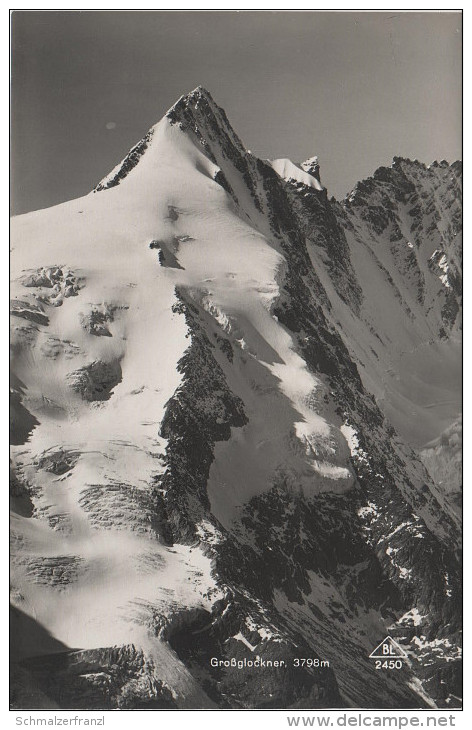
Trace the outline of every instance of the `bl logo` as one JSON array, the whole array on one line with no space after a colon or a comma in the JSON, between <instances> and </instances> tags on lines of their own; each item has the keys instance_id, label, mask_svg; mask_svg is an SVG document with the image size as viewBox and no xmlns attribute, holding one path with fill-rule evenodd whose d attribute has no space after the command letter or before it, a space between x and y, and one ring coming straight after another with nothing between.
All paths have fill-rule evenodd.
<instances>
[{"instance_id":1,"label":"bl logo","mask_svg":"<svg viewBox=\"0 0 472 730\"><path fill-rule=\"evenodd\" d=\"M407 658L407 654L401 646L388 635L372 652L368 658L383 659L395 657L396 658Z\"/></svg>"}]
</instances>

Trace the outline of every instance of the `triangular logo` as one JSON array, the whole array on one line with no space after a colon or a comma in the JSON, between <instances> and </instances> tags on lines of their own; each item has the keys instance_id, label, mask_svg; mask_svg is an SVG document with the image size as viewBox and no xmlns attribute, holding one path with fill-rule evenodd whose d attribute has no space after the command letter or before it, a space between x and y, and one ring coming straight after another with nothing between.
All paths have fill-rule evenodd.
<instances>
[{"instance_id":1,"label":"triangular logo","mask_svg":"<svg viewBox=\"0 0 472 730\"><path fill-rule=\"evenodd\" d=\"M372 652L369 656L369 658L381 659L398 658L408 658L406 652L388 635Z\"/></svg>"}]
</instances>

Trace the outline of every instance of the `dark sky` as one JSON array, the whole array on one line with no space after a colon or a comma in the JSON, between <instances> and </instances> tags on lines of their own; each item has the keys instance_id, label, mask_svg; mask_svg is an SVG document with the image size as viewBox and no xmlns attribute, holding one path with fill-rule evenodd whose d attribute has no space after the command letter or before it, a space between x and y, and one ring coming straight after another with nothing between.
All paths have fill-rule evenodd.
<instances>
[{"instance_id":1,"label":"dark sky","mask_svg":"<svg viewBox=\"0 0 472 730\"><path fill-rule=\"evenodd\" d=\"M299 162L316 153L320 158L322 178L330 193L340 198L358 181L397 155L417 158L426 163L443 158L453 161L461 156L461 13L403 13L396 11L369 13L303 12L160 12L15 11L12 16L12 207L14 214L45 207L85 194L124 157L127 152L180 96L202 83L224 109L245 146L261 157L287 157Z\"/></svg>"}]
</instances>

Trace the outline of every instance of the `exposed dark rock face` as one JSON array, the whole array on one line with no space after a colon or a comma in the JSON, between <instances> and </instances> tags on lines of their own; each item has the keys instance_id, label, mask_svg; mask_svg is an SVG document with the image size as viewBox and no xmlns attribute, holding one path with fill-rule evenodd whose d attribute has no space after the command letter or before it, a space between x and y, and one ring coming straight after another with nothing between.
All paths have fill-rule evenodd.
<instances>
[{"instance_id":1,"label":"exposed dark rock face","mask_svg":"<svg viewBox=\"0 0 472 730\"><path fill-rule=\"evenodd\" d=\"M73 469L77 462L80 455L80 452L68 451L60 449L56 451L49 451L40 456L37 462L39 468L58 476L66 473Z\"/></svg>"},{"instance_id":2,"label":"exposed dark rock face","mask_svg":"<svg viewBox=\"0 0 472 730\"><path fill-rule=\"evenodd\" d=\"M315 666L320 659L296 632L283 625L276 626L277 617L267 604L263 611L258 603L246 595L229 591L226 598L215 602L211 611L199 608L189 609L176 607L171 614L162 615L150 608L150 625L161 640L166 641L218 708L254 708L311 707L313 703L321 707L344 705L333 673L328 666ZM302 656L310 657L310 666L296 666L296 659Z\"/></svg>"},{"instance_id":3,"label":"exposed dark rock face","mask_svg":"<svg viewBox=\"0 0 472 730\"><path fill-rule=\"evenodd\" d=\"M10 314L13 316L23 318L35 323L42 325L49 325L49 319L45 313L43 307L38 304L34 304L30 302L21 300L12 300L10 303Z\"/></svg>"},{"instance_id":4,"label":"exposed dark rock face","mask_svg":"<svg viewBox=\"0 0 472 730\"><path fill-rule=\"evenodd\" d=\"M182 377L182 384L168 403L161 427L161 435L169 441L166 451L166 472L159 479L155 491L158 507L162 508L162 495L165 494L165 510L168 523L168 537L175 541L195 539L195 524L210 510L206 489L210 467L213 460L213 448L216 441L229 440L232 427L243 426L247 421L242 401L230 391L223 373L212 353L214 347L199 322L198 309L189 302L184 291L179 291L175 311L184 315L189 329L190 345L177 365Z\"/></svg>"},{"instance_id":5,"label":"exposed dark rock face","mask_svg":"<svg viewBox=\"0 0 472 730\"><path fill-rule=\"evenodd\" d=\"M156 668L151 659L144 656L143 652L131 645L117 647L53 654L48 657L31 658L20 663L17 673L25 672L36 690L52 700L61 709L145 709L174 709L175 705L171 692L156 676ZM28 701L32 704L25 704L24 691L13 684L12 706L24 709L37 709L38 705L34 703L34 697ZM24 676L19 678L24 687Z\"/></svg>"},{"instance_id":6,"label":"exposed dark rock face","mask_svg":"<svg viewBox=\"0 0 472 730\"><path fill-rule=\"evenodd\" d=\"M409 277L421 304L429 311L432 307L437 297L441 305L445 329L450 330L456 323L461 304L462 165L459 161L450 165L446 162L434 163L428 167L417 161L395 157L392 166L379 168L372 177L359 183L343 202L343 206L353 227L357 228L359 220L365 221L374 235L388 234L397 269L403 276ZM425 288L424 279L427 269L432 270L440 281L436 291L428 285L429 298L425 299Z\"/></svg>"},{"instance_id":7,"label":"exposed dark rock face","mask_svg":"<svg viewBox=\"0 0 472 730\"><path fill-rule=\"evenodd\" d=\"M228 192L234 190L229 181L235 175L241 177L250 194L257 212L262 213L262 206L258 191L257 158L253 157L244 147L241 141L233 130L223 109L217 105L209 93L199 86L194 92L181 98L169 111L166 116L174 124L179 126L198 146L202 148L209 159L221 168L221 173L217 173L216 181L224 187ZM233 193L233 200L239 205L238 197Z\"/></svg>"},{"instance_id":8,"label":"exposed dark rock face","mask_svg":"<svg viewBox=\"0 0 472 730\"><path fill-rule=\"evenodd\" d=\"M441 664L440 668L426 671L423 685L427 692L435 701L439 707L447 706L456 709L460 709L462 704L460 699L463 695L463 672L461 660L451 662L446 659ZM447 689L451 687L456 688L458 695L452 699Z\"/></svg>"},{"instance_id":9,"label":"exposed dark rock face","mask_svg":"<svg viewBox=\"0 0 472 730\"><path fill-rule=\"evenodd\" d=\"M22 280L23 286L40 290L34 293L37 300L46 304L54 306L61 306L64 299L73 296L77 296L79 291L84 287L84 278L64 266L47 266L28 273Z\"/></svg>"},{"instance_id":10,"label":"exposed dark rock face","mask_svg":"<svg viewBox=\"0 0 472 730\"><path fill-rule=\"evenodd\" d=\"M158 260L161 266L176 268L182 268L178 262L176 257L179 247L179 240L174 238L174 251L162 241L152 240L148 247L158 251Z\"/></svg>"},{"instance_id":11,"label":"exposed dark rock face","mask_svg":"<svg viewBox=\"0 0 472 730\"><path fill-rule=\"evenodd\" d=\"M114 307L106 304L102 304L104 305L92 307L90 311L80 315L80 323L85 331L96 337L111 337L111 333L108 327L108 323L114 321Z\"/></svg>"},{"instance_id":12,"label":"exposed dark rock face","mask_svg":"<svg viewBox=\"0 0 472 730\"><path fill-rule=\"evenodd\" d=\"M123 160L116 173L112 174L103 181L98 184L94 190L94 192L102 191L119 185L120 181L127 177L130 171L138 164L140 159L145 152L152 137L153 132L150 130L143 139L134 146Z\"/></svg>"},{"instance_id":13,"label":"exposed dark rock face","mask_svg":"<svg viewBox=\"0 0 472 730\"><path fill-rule=\"evenodd\" d=\"M95 309L90 312L81 316L81 326L90 334L97 336L103 336L112 337L106 323L109 321L113 321L113 317L106 313Z\"/></svg>"},{"instance_id":14,"label":"exposed dark rock face","mask_svg":"<svg viewBox=\"0 0 472 730\"><path fill-rule=\"evenodd\" d=\"M127 306L105 302L101 304L92 305L89 311L80 314L80 323L83 329L90 334L98 337L103 336L108 337L112 336L109 325L114 322L121 310L127 309Z\"/></svg>"},{"instance_id":15,"label":"exposed dark rock face","mask_svg":"<svg viewBox=\"0 0 472 730\"><path fill-rule=\"evenodd\" d=\"M183 662L200 677L207 694L222 708L255 708L259 709L329 707L342 704L333 672L328 668L294 666L294 660L307 652L308 647L279 635L276 641L263 641L257 631L249 631L245 620L245 605L227 604L223 615L215 610L216 617L205 612L195 615L190 623L182 624L170 632L167 640ZM219 661L217 667L212 661L216 656ZM254 647L248 655L247 645Z\"/></svg>"},{"instance_id":16,"label":"exposed dark rock face","mask_svg":"<svg viewBox=\"0 0 472 730\"><path fill-rule=\"evenodd\" d=\"M91 402L108 400L111 396L114 387L121 382L122 376L121 368L119 362L112 362L108 363L98 360L68 374L67 380L71 388L82 396L83 400Z\"/></svg>"},{"instance_id":17,"label":"exposed dark rock face","mask_svg":"<svg viewBox=\"0 0 472 730\"><path fill-rule=\"evenodd\" d=\"M318 248L326 260L331 279L340 298L348 304L354 313L359 314L359 310L362 299L362 290L356 279L351 263L349 249L343 229L336 216L336 208L327 199L326 191L320 191L306 186L301 183L293 184L287 183L287 191L300 231L306 236L308 253L312 245Z\"/></svg>"}]
</instances>

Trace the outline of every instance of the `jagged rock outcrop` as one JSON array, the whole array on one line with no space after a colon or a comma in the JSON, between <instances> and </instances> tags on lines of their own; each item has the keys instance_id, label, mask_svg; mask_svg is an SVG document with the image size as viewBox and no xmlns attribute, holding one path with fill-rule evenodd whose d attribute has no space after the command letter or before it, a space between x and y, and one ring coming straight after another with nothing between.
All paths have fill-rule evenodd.
<instances>
[{"instance_id":1,"label":"jagged rock outcrop","mask_svg":"<svg viewBox=\"0 0 472 730\"><path fill-rule=\"evenodd\" d=\"M36 289L34 296L41 302L55 306L61 306L64 299L73 296L77 296L79 291L84 285L83 277L79 276L64 266L46 266L27 273L21 280L24 287Z\"/></svg>"},{"instance_id":2,"label":"jagged rock outcrop","mask_svg":"<svg viewBox=\"0 0 472 730\"><path fill-rule=\"evenodd\" d=\"M25 695L25 675L34 688L38 688L42 695L51 699L56 707L63 709L87 709L91 707L103 709L172 709L176 707L171 691L156 676L156 668L151 660L132 645L127 646L105 648L89 651L58 653L39 658L31 658L22 662L20 671L15 675L12 690L12 706L24 709L37 709L43 707L41 699Z\"/></svg>"},{"instance_id":3,"label":"jagged rock outcrop","mask_svg":"<svg viewBox=\"0 0 472 730\"><path fill-rule=\"evenodd\" d=\"M15 317L19 317L41 325L46 325L49 323L49 319L45 313L43 307L39 304L35 304L27 301L15 299L10 302L10 314Z\"/></svg>"},{"instance_id":4,"label":"jagged rock outcrop","mask_svg":"<svg viewBox=\"0 0 472 730\"><path fill-rule=\"evenodd\" d=\"M67 380L71 388L79 394L87 401L102 401L110 398L112 389L121 381L122 377L121 366L116 362L107 363L100 360L97 360L77 370L72 372L67 375Z\"/></svg>"}]
</instances>

